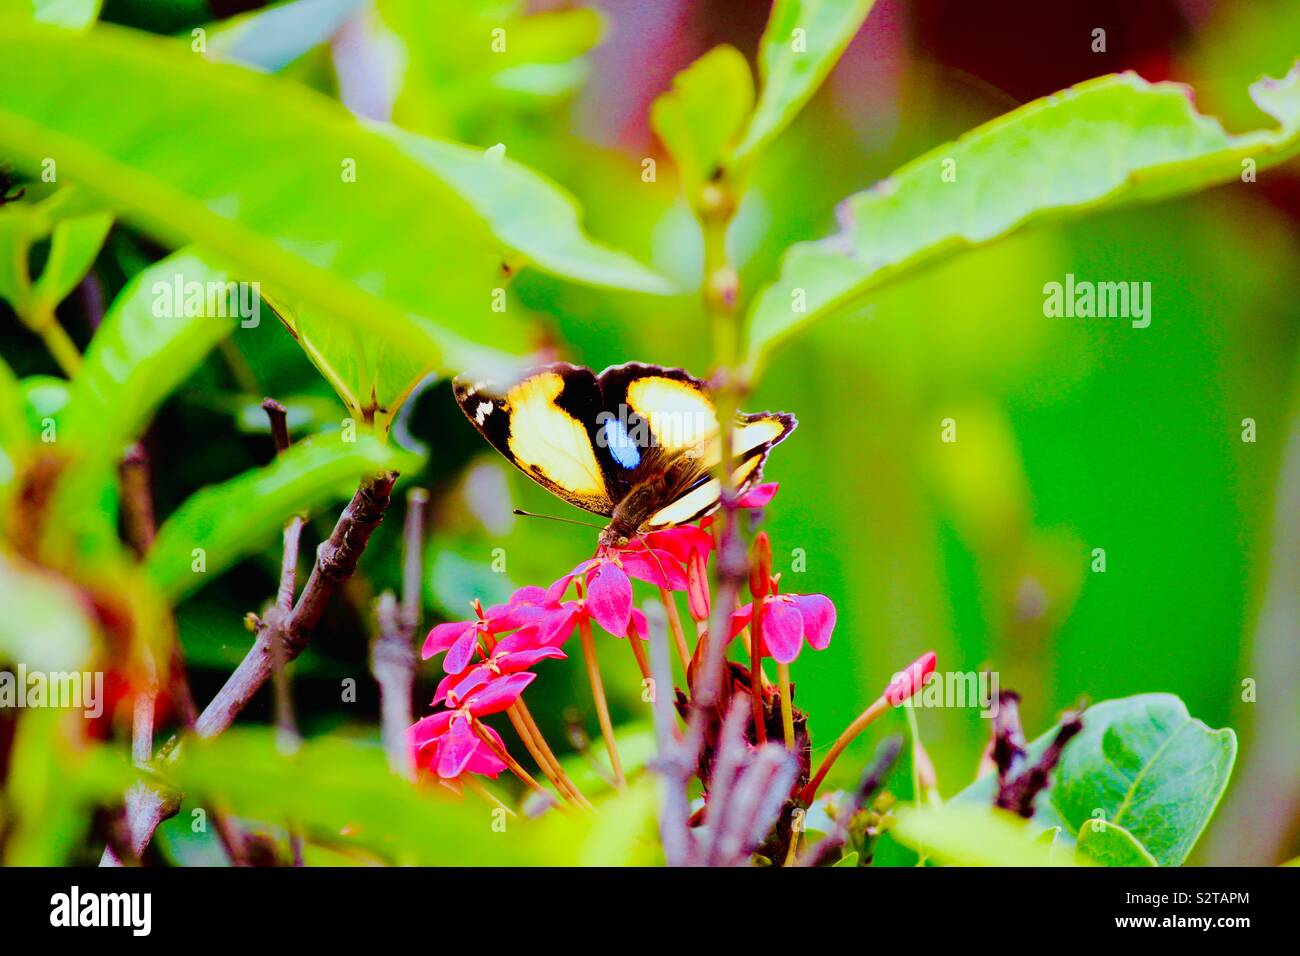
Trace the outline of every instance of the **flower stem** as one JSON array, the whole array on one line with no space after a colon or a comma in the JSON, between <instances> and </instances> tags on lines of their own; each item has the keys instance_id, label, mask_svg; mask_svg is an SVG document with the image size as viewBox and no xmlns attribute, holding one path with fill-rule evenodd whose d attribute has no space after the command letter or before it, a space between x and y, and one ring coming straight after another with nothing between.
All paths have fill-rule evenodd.
<instances>
[{"instance_id":1,"label":"flower stem","mask_svg":"<svg viewBox=\"0 0 1300 956\"><path fill-rule=\"evenodd\" d=\"M590 626L585 617L580 617L579 624L581 643L599 723L614 774L616 788L622 789L626 788L626 781L617 749L611 720L599 668L595 645Z\"/></svg>"},{"instance_id":2,"label":"flower stem","mask_svg":"<svg viewBox=\"0 0 1300 956\"><path fill-rule=\"evenodd\" d=\"M640 637L637 635L634 627L629 627L628 635L628 640L636 660L643 679L651 679L651 674L650 665L644 647L642 647Z\"/></svg>"},{"instance_id":3,"label":"flower stem","mask_svg":"<svg viewBox=\"0 0 1300 956\"><path fill-rule=\"evenodd\" d=\"M676 602L671 592L667 589L661 587L659 591L667 619L683 669L684 674L689 669L690 655L686 641L682 624Z\"/></svg>"},{"instance_id":4,"label":"flower stem","mask_svg":"<svg viewBox=\"0 0 1300 956\"><path fill-rule=\"evenodd\" d=\"M751 698L753 721L756 741L760 745L766 743L766 729L762 704L763 681L762 676L762 623L764 600L755 598L753 602L752 633L750 644L751 682Z\"/></svg>"},{"instance_id":5,"label":"flower stem","mask_svg":"<svg viewBox=\"0 0 1300 956\"><path fill-rule=\"evenodd\" d=\"M886 696L882 695L867 708L845 729L834 743L814 777L800 794L800 799L806 804L810 804L815 797L818 788L833 765L845 748L870 724L887 711L890 705Z\"/></svg>"},{"instance_id":6,"label":"flower stem","mask_svg":"<svg viewBox=\"0 0 1300 956\"><path fill-rule=\"evenodd\" d=\"M782 715L783 734L786 748L793 752L795 748L792 701L789 668L788 664L778 663L777 667Z\"/></svg>"},{"instance_id":7,"label":"flower stem","mask_svg":"<svg viewBox=\"0 0 1300 956\"><path fill-rule=\"evenodd\" d=\"M551 800L552 795L544 788L538 782L527 770L514 759L504 747L499 747L490 735L485 731L484 726L478 718L471 718L474 731L496 756L503 761L512 772L527 786Z\"/></svg>"}]
</instances>

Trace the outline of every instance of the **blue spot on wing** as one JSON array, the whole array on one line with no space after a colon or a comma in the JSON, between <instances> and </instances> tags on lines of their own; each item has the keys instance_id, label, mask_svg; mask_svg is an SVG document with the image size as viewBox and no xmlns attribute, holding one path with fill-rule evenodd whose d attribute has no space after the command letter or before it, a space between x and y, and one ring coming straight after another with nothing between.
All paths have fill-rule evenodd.
<instances>
[{"instance_id":1,"label":"blue spot on wing","mask_svg":"<svg viewBox=\"0 0 1300 956\"><path fill-rule=\"evenodd\" d=\"M614 417L606 418L603 427L605 442L616 462L625 469L634 469L639 465L641 458L640 450L630 437L624 424Z\"/></svg>"}]
</instances>

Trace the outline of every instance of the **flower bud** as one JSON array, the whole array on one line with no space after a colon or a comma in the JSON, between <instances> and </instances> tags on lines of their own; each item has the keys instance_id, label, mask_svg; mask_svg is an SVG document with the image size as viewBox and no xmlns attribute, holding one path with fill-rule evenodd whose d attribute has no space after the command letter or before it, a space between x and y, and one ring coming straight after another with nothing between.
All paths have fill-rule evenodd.
<instances>
[{"instance_id":1,"label":"flower bud","mask_svg":"<svg viewBox=\"0 0 1300 956\"><path fill-rule=\"evenodd\" d=\"M688 609L692 619L698 623L704 622L709 619L711 608L711 600L706 562L703 552L692 549L687 560L687 597Z\"/></svg>"},{"instance_id":2,"label":"flower bud","mask_svg":"<svg viewBox=\"0 0 1300 956\"><path fill-rule=\"evenodd\" d=\"M758 600L769 595L771 591L772 550L769 537L766 531L760 531L754 540L753 559L750 570L750 591L752 596Z\"/></svg>"},{"instance_id":3,"label":"flower bud","mask_svg":"<svg viewBox=\"0 0 1300 956\"><path fill-rule=\"evenodd\" d=\"M899 673L889 684L883 694L891 706L898 706L920 691L928 678L934 672L938 656L932 651L926 653L913 662L907 669Z\"/></svg>"}]
</instances>

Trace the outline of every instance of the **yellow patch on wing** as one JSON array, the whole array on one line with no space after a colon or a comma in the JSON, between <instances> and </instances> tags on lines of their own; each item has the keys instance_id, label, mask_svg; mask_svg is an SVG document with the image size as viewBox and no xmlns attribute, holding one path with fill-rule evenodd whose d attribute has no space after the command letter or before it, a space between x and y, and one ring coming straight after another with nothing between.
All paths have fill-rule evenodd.
<instances>
[{"instance_id":1,"label":"yellow patch on wing","mask_svg":"<svg viewBox=\"0 0 1300 956\"><path fill-rule=\"evenodd\" d=\"M627 390L627 402L633 411L645 419L659 447L672 451L691 449L716 436L718 429L716 413L713 404L707 396L689 383L661 376L649 376L631 381Z\"/></svg>"},{"instance_id":2,"label":"yellow patch on wing","mask_svg":"<svg viewBox=\"0 0 1300 956\"><path fill-rule=\"evenodd\" d=\"M509 448L519 465L527 470L535 470L576 497L599 498L606 495L605 481L585 426L554 403L564 388L564 379L558 373L548 372L530 377L509 390L506 399L510 412Z\"/></svg>"},{"instance_id":3,"label":"yellow patch on wing","mask_svg":"<svg viewBox=\"0 0 1300 956\"><path fill-rule=\"evenodd\" d=\"M733 454L738 457L781 437L787 426L784 422L776 418L767 418L744 423L735 428L733 440Z\"/></svg>"},{"instance_id":4,"label":"yellow patch on wing","mask_svg":"<svg viewBox=\"0 0 1300 956\"><path fill-rule=\"evenodd\" d=\"M720 497L720 482L714 477L700 484L657 512L646 522L646 526L652 528L664 528L683 524L712 511L717 507ZM744 489L757 474L762 460L762 455L756 455L737 466L733 471L733 483L737 489Z\"/></svg>"}]
</instances>

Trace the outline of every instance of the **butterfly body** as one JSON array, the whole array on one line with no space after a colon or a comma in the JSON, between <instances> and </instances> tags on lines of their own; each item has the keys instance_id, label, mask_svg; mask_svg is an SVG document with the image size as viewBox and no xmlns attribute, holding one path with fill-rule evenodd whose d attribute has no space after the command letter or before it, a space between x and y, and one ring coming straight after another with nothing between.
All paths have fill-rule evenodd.
<instances>
[{"instance_id":1,"label":"butterfly body","mask_svg":"<svg viewBox=\"0 0 1300 956\"><path fill-rule=\"evenodd\" d=\"M557 496L585 510L611 519L601 535L601 545L622 545L641 532L683 524L713 511L718 505L720 484L713 474L722 454L717 416L704 384L683 370L636 363L613 366L597 375L585 367L557 363L532 370L511 385L457 379L452 386L458 405L487 441L514 465ZM733 483L740 491L758 481L769 449L786 437L798 423L791 414L763 412L739 415L733 425Z\"/></svg>"}]
</instances>

